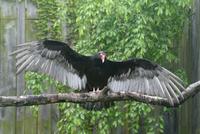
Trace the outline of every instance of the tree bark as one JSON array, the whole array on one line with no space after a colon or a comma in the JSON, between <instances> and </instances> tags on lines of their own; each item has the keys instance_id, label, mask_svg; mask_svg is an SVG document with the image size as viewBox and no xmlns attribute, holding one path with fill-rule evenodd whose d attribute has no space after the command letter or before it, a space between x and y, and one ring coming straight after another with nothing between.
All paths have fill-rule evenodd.
<instances>
[{"instance_id":1,"label":"tree bark","mask_svg":"<svg viewBox=\"0 0 200 134\"><path fill-rule=\"evenodd\" d=\"M154 96L150 96L137 93L133 92L125 93L116 93L112 92L107 94L105 94L105 89L100 92L76 93L68 93L48 94L36 95L16 96L0 96L0 107L16 106L17 107L21 106L42 105L56 103L68 102L77 103L91 102L104 101L118 101L133 100L145 103L170 107L176 107L183 103L184 102L190 97L194 96L196 94L200 91L200 81L197 82L192 84L187 87L182 93L182 94L184 98L183 100L180 96L178 97L180 101L179 103L174 100L174 105L171 105L166 98L163 98Z\"/></svg>"}]
</instances>

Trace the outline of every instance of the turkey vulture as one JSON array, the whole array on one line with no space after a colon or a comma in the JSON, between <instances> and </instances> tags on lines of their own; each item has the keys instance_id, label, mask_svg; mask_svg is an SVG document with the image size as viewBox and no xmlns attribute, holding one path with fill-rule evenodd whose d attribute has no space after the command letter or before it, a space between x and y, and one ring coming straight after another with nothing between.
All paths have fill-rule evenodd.
<instances>
[{"instance_id":1,"label":"turkey vulture","mask_svg":"<svg viewBox=\"0 0 200 134\"><path fill-rule=\"evenodd\" d=\"M29 70L37 72L45 73L64 84L74 89L78 89L82 92L87 92L95 90L100 90L107 86L110 92L135 92L140 94L144 94L150 96L156 96L164 98L168 100L171 105L174 105L174 101L179 103L179 99L183 98L182 93L184 89L182 82L177 76L166 69L152 62L145 59L136 58L129 60L120 62L108 60L105 53L101 51L96 54L92 56L85 56L78 53L71 49L66 43L58 41L52 40L44 40L40 41L35 41L23 44L17 46L18 49L11 54L16 54L17 63L16 61L17 71L17 75L24 70ZM82 106L87 109L100 109L111 106L114 102L90 102L82 104Z\"/></svg>"}]
</instances>

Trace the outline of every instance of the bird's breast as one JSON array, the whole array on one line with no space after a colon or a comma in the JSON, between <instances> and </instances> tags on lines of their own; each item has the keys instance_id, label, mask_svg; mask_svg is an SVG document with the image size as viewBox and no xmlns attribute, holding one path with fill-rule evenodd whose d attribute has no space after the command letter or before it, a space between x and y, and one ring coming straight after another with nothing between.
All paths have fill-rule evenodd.
<instances>
[{"instance_id":1,"label":"bird's breast","mask_svg":"<svg viewBox=\"0 0 200 134\"><path fill-rule=\"evenodd\" d=\"M98 67L94 67L89 69L88 70L86 75L87 79L87 84L91 91L94 87L95 88L103 89L107 84L108 77L105 70L102 68Z\"/></svg>"}]
</instances>

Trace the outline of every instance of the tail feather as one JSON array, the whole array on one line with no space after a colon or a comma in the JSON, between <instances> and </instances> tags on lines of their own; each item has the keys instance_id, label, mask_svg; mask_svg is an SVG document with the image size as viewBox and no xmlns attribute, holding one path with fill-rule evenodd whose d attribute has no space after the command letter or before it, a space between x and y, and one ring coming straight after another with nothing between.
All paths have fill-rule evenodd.
<instances>
[{"instance_id":1,"label":"tail feather","mask_svg":"<svg viewBox=\"0 0 200 134\"><path fill-rule=\"evenodd\" d=\"M114 102L85 102L87 103L82 103L79 105L85 109L90 110L101 110L105 108L108 108L114 105Z\"/></svg>"}]
</instances>

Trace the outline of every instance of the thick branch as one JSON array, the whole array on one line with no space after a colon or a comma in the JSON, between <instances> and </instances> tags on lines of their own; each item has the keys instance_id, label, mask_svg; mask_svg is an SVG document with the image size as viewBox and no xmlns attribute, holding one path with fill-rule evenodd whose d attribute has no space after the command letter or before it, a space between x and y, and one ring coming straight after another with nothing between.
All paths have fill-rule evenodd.
<instances>
[{"instance_id":1,"label":"thick branch","mask_svg":"<svg viewBox=\"0 0 200 134\"><path fill-rule=\"evenodd\" d=\"M186 101L189 97L193 96L199 92L200 90L200 81L197 82L192 84L188 86L184 92L182 92L184 99L182 99L179 95L180 103L175 102L174 100L174 106L171 106L167 99L153 96L142 95L137 93L110 93L107 95L104 93L99 92L95 93L94 92L84 93L76 93L50 94L36 95L16 96L0 96L0 107L15 106L19 107L20 106L42 105L47 104L57 103L66 102L79 103L88 102L107 101L117 101L134 100L155 105L160 105L170 107L175 107L181 104Z\"/></svg>"}]
</instances>

